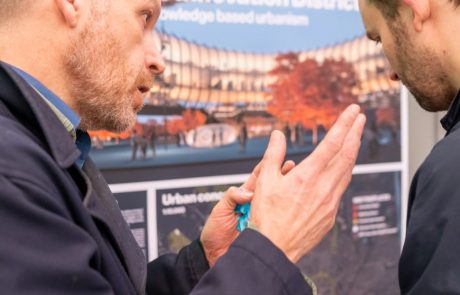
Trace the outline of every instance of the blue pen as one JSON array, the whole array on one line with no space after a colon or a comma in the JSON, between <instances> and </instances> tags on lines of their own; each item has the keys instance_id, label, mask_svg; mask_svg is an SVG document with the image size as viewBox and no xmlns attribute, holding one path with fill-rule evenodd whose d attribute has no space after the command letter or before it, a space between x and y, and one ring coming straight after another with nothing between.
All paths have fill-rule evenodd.
<instances>
[{"instance_id":1,"label":"blue pen","mask_svg":"<svg viewBox=\"0 0 460 295\"><path fill-rule=\"evenodd\" d=\"M245 229L247 228L249 219L250 217L250 208L251 204L249 203L242 205L237 205L235 208L235 213L240 214L241 214L238 219L237 230L241 232Z\"/></svg>"}]
</instances>

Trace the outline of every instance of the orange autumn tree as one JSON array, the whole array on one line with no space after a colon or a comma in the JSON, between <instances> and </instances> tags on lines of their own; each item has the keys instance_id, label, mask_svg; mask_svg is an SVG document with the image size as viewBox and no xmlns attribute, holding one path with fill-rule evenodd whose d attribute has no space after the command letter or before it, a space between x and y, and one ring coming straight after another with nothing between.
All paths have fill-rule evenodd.
<instances>
[{"instance_id":1,"label":"orange autumn tree","mask_svg":"<svg viewBox=\"0 0 460 295\"><path fill-rule=\"evenodd\" d=\"M189 131L200 126L204 125L206 121L206 115L202 113L202 112L198 110L187 109L182 112L181 117L170 120L165 123L165 127L169 135L170 134L175 134Z\"/></svg>"},{"instance_id":2,"label":"orange autumn tree","mask_svg":"<svg viewBox=\"0 0 460 295\"><path fill-rule=\"evenodd\" d=\"M182 118L177 118L179 119L175 119L165 122L165 128L168 134L175 135L178 133L184 132L185 128L184 121Z\"/></svg>"},{"instance_id":3,"label":"orange autumn tree","mask_svg":"<svg viewBox=\"0 0 460 295\"><path fill-rule=\"evenodd\" d=\"M190 109L187 109L182 112L182 117L184 122L185 130L189 131L205 124L206 120L206 115L201 112L202 111Z\"/></svg>"},{"instance_id":4,"label":"orange autumn tree","mask_svg":"<svg viewBox=\"0 0 460 295\"><path fill-rule=\"evenodd\" d=\"M301 61L298 53L292 53L281 54L276 57L276 67L268 73L275 78L275 82L269 85L272 98L269 103L268 107L268 111L284 123L293 124L299 123L305 128L313 129L313 142L317 144L317 129L319 125L323 125L327 130L332 125L339 113L349 104L357 101L357 97L353 94L352 90L357 85L356 76L352 65L342 59L338 60L326 59L322 63L318 63L315 59L306 59Z\"/></svg>"},{"instance_id":5,"label":"orange autumn tree","mask_svg":"<svg viewBox=\"0 0 460 295\"><path fill-rule=\"evenodd\" d=\"M95 138L102 141L107 141L112 139L116 139L121 140L127 139L131 136L131 132L129 131L125 131L117 133L112 132L104 130L99 130L95 131L91 130L88 130L88 134L89 134L91 138Z\"/></svg>"}]
</instances>

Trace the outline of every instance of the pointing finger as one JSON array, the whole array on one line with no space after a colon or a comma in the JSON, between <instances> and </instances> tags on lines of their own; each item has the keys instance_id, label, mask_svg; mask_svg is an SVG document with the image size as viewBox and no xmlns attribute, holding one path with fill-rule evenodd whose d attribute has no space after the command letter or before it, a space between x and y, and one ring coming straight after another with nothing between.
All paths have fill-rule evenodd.
<instances>
[{"instance_id":1,"label":"pointing finger","mask_svg":"<svg viewBox=\"0 0 460 295\"><path fill-rule=\"evenodd\" d=\"M327 166L332 159L342 148L344 140L351 129L358 116L360 109L358 105L353 104L346 108L346 109L339 117L324 139L308 158L301 162L297 167L301 170L309 170L313 169L316 171L321 171Z\"/></svg>"},{"instance_id":2,"label":"pointing finger","mask_svg":"<svg viewBox=\"0 0 460 295\"><path fill-rule=\"evenodd\" d=\"M264 155L260 175L263 178L268 177L270 180L273 177L277 177L281 172L281 167L285 157L286 149L286 144L285 137L283 133L277 130L272 132L269 143Z\"/></svg>"}]
</instances>

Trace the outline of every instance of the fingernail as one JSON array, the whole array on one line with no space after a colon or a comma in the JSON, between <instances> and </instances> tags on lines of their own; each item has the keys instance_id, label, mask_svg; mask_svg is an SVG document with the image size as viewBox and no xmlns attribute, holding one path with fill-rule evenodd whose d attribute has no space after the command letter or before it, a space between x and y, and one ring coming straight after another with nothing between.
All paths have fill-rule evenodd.
<instances>
[{"instance_id":1,"label":"fingernail","mask_svg":"<svg viewBox=\"0 0 460 295\"><path fill-rule=\"evenodd\" d=\"M280 136L281 131L277 130L274 130L271 134L271 140L277 140L281 137Z\"/></svg>"},{"instance_id":2,"label":"fingernail","mask_svg":"<svg viewBox=\"0 0 460 295\"><path fill-rule=\"evenodd\" d=\"M353 103L350 107L353 114L358 114L360 111L360 107L358 105L354 104Z\"/></svg>"},{"instance_id":3,"label":"fingernail","mask_svg":"<svg viewBox=\"0 0 460 295\"><path fill-rule=\"evenodd\" d=\"M275 135L277 130L275 130L271 132L269 141L275 140L274 139L276 135Z\"/></svg>"},{"instance_id":4,"label":"fingernail","mask_svg":"<svg viewBox=\"0 0 460 295\"><path fill-rule=\"evenodd\" d=\"M239 189L242 196L247 198L252 197L254 193L253 192L246 189L242 187L239 188Z\"/></svg>"}]
</instances>

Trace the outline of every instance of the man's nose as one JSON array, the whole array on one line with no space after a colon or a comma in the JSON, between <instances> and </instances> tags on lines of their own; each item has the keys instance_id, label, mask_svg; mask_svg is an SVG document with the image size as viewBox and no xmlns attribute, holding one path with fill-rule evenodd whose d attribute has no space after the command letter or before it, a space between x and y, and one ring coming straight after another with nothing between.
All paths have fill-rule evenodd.
<instances>
[{"instance_id":1,"label":"man's nose","mask_svg":"<svg viewBox=\"0 0 460 295\"><path fill-rule=\"evenodd\" d=\"M145 59L145 64L147 69L154 75L158 75L163 73L165 69L165 63L163 58L154 41L154 39L152 35L151 35L147 37L148 39L146 43L146 47L145 52L146 52Z\"/></svg>"}]
</instances>

